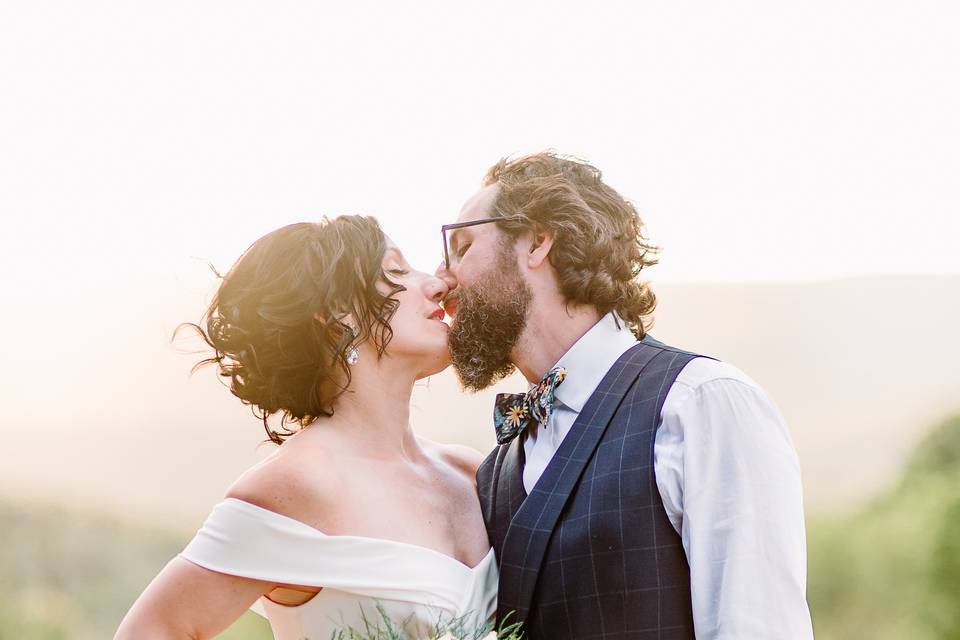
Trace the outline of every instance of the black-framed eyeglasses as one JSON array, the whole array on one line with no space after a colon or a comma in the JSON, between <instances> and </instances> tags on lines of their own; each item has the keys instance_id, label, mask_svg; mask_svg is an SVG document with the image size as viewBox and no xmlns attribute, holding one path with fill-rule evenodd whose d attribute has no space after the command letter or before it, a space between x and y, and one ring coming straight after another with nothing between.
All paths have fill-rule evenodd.
<instances>
[{"instance_id":1,"label":"black-framed eyeglasses","mask_svg":"<svg viewBox=\"0 0 960 640\"><path fill-rule=\"evenodd\" d=\"M441 229L443 240L443 252L445 268L448 270L450 269L450 263L447 236L447 231L489 223L510 220L511 218L504 216L494 216L496 217L485 218L471 221L442 225Z\"/></svg>"}]
</instances>

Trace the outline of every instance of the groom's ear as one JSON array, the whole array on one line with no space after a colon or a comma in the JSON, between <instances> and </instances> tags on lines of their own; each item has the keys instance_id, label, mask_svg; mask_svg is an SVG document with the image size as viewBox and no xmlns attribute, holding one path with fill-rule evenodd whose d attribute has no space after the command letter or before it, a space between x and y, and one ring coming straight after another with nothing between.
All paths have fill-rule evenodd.
<instances>
[{"instance_id":1,"label":"groom's ear","mask_svg":"<svg viewBox=\"0 0 960 640\"><path fill-rule=\"evenodd\" d=\"M536 226L531 231L531 241L527 251L527 264L528 268L535 269L542 265L547 259L555 238L555 233L551 230Z\"/></svg>"}]
</instances>

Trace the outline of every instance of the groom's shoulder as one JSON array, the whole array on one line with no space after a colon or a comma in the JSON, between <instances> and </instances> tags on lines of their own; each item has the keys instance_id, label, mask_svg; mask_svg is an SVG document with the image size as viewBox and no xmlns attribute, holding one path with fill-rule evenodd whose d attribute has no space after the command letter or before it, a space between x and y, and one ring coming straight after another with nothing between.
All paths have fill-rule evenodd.
<instances>
[{"instance_id":1,"label":"groom's shoulder","mask_svg":"<svg viewBox=\"0 0 960 640\"><path fill-rule=\"evenodd\" d=\"M713 382L724 380L741 384L760 390L760 386L744 372L733 364L720 360L702 356L691 359L678 374L674 384L693 390L699 390Z\"/></svg>"},{"instance_id":2,"label":"groom's shoulder","mask_svg":"<svg viewBox=\"0 0 960 640\"><path fill-rule=\"evenodd\" d=\"M661 415L665 417L677 414L685 407L691 406L691 402L703 403L707 406L718 407L728 406L732 403L769 404L771 400L763 388L742 370L731 363L709 357L693 355L680 369L664 394ZM647 400L649 390L640 385L636 385L628 392L634 400ZM677 349L667 348L667 350L688 353Z\"/></svg>"},{"instance_id":3,"label":"groom's shoulder","mask_svg":"<svg viewBox=\"0 0 960 640\"><path fill-rule=\"evenodd\" d=\"M660 358L661 363L666 362L670 365L663 371L663 375L673 378L671 385L696 389L711 381L723 379L734 380L756 387L756 383L734 365L705 354L701 354L695 351L663 343L649 335L638 341L624 356L644 362L651 358L651 352L666 356L666 360ZM661 370L659 366L653 369Z\"/></svg>"},{"instance_id":4,"label":"groom's shoulder","mask_svg":"<svg viewBox=\"0 0 960 640\"><path fill-rule=\"evenodd\" d=\"M713 381L722 380L735 381L759 389L759 385L740 369L732 364L711 356L701 354L695 351L666 344L654 338L649 334L637 343L638 349L633 352L639 357L642 357L642 350L649 349L668 352L677 356L681 356L680 370L675 379L674 384L695 389Z\"/></svg>"}]
</instances>

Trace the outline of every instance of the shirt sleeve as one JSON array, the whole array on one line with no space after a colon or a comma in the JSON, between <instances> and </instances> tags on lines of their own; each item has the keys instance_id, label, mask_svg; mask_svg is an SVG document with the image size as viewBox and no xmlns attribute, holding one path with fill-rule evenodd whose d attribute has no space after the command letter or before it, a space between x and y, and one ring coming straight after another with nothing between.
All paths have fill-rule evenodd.
<instances>
[{"instance_id":1,"label":"shirt sleeve","mask_svg":"<svg viewBox=\"0 0 960 640\"><path fill-rule=\"evenodd\" d=\"M693 386L672 389L663 408L662 422L655 441L655 467L658 487L670 520L681 536L691 572L691 595L697 639L813 639L812 625L806 598L806 545L799 462L784 419L763 391L745 377L741 379L722 377L707 379Z\"/></svg>"}]
</instances>

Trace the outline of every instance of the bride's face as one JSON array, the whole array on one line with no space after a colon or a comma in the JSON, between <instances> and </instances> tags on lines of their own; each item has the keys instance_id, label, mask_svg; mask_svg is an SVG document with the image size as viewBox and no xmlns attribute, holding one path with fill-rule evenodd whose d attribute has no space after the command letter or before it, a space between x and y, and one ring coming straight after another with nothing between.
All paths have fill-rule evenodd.
<instances>
[{"instance_id":1,"label":"bride's face","mask_svg":"<svg viewBox=\"0 0 960 640\"><path fill-rule=\"evenodd\" d=\"M440 304L448 289L446 284L436 276L413 269L393 243L388 241L388 247L383 257L382 268L384 275L392 282L406 289L392 295L399 302L398 307L389 322L393 335L386 349L386 355L393 359L399 359L407 362L417 370L417 379L440 372L450 364L447 337L448 326L444 321L444 312ZM382 283L383 292L387 293L387 285Z\"/></svg>"}]
</instances>

